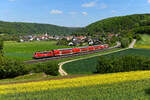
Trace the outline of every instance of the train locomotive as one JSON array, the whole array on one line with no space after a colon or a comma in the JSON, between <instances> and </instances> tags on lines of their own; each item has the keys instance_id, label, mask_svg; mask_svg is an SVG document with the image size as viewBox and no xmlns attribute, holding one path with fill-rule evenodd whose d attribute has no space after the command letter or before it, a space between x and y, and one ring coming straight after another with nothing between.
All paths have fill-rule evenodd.
<instances>
[{"instance_id":1,"label":"train locomotive","mask_svg":"<svg viewBox=\"0 0 150 100\"><path fill-rule=\"evenodd\" d=\"M34 59L39 59L49 57L61 56L65 55L74 54L80 53L93 51L98 50L104 49L110 47L106 44L102 45L98 45L83 47L73 48L59 49L47 51L40 52L36 52L33 56Z\"/></svg>"}]
</instances>

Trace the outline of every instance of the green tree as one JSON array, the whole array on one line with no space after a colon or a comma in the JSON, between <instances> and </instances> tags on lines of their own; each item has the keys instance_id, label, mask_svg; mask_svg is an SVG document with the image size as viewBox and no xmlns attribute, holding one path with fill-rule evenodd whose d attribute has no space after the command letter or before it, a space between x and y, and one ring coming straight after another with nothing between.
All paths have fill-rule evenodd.
<instances>
[{"instance_id":1,"label":"green tree","mask_svg":"<svg viewBox=\"0 0 150 100\"><path fill-rule=\"evenodd\" d=\"M0 37L0 54L2 57L3 53L3 41Z\"/></svg>"},{"instance_id":2,"label":"green tree","mask_svg":"<svg viewBox=\"0 0 150 100\"><path fill-rule=\"evenodd\" d=\"M67 39L60 39L62 40L58 40L57 45L67 45L68 43Z\"/></svg>"}]
</instances>

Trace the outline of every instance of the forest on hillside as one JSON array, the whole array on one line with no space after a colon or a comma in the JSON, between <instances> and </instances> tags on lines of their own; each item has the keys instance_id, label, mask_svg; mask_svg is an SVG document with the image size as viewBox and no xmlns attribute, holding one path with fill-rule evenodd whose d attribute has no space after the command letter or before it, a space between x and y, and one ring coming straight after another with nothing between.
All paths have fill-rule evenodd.
<instances>
[{"instance_id":1,"label":"forest on hillside","mask_svg":"<svg viewBox=\"0 0 150 100\"><path fill-rule=\"evenodd\" d=\"M134 14L136 15L131 15L116 17L109 18L98 21L89 25L84 28L84 31L90 35L97 34L108 33L112 33L116 34L121 33L126 33L130 32L135 33L150 33L150 14Z\"/></svg>"},{"instance_id":2,"label":"forest on hillside","mask_svg":"<svg viewBox=\"0 0 150 100\"><path fill-rule=\"evenodd\" d=\"M20 34L18 35L22 34L20 35L36 34L43 34L48 33L50 35L68 35L73 34L80 30L80 28L69 27L65 27L59 26L48 24L44 24L30 23L14 22L8 22L0 21L0 34Z\"/></svg>"}]
</instances>

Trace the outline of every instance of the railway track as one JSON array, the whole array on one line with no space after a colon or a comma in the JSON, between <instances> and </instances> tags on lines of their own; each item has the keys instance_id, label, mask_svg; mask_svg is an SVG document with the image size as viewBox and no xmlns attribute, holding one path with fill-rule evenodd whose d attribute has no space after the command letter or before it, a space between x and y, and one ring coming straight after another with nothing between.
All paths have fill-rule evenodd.
<instances>
[{"instance_id":1,"label":"railway track","mask_svg":"<svg viewBox=\"0 0 150 100\"><path fill-rule=\"evenodd\" d=\"M88 52L84 52L76 54L65 55L63 56L51 57L47 58L39 59L34 60L24 61L24 63L31 64L43 62L51 60L58 60L63 58L67 58L71 57L78 56L86 55L95 53L102 52L116 48L119 48L117 47L112 47L110 48L99 50L92 51Z\"/></svg>"}]
</instances>

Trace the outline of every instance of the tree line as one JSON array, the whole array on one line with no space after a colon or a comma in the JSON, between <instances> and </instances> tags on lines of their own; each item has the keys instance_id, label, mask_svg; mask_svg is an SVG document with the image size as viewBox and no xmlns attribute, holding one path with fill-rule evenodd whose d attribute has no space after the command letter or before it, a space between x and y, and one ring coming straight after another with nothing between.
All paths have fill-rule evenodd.
<instances>
[{"instance_id":1,"label":"tree line","mask_svg":"<svg viewBox=\"0 0 150 100\"><path fill-rule=\"evenodd\" d=\"M97 73L101 73L101 74L105 73L109 73L124 72L134 71L141 70L150 70L150 58L144 56L136 55L126 55L122 56L118 56L120 57L113 56L107 57L109 56L103 56L99 57L99 59L97 63L97 68L96 66Z\"/></svg>"},{"instance_id":2,"label":"tree line","mask_svg":"<svg viewBox=\"0 0 150 100\"><path fill-rule=\"evenodd\" d=\"M31 23L15 22L8 22L0 21L0 34L26 34L24 35L29 34L44 34L46 33L52 35L67 35L76 33L79 29L80 31L80 28L69 27L57 26L58 25L44 24Z\"/></svg>"}]
</instances>

